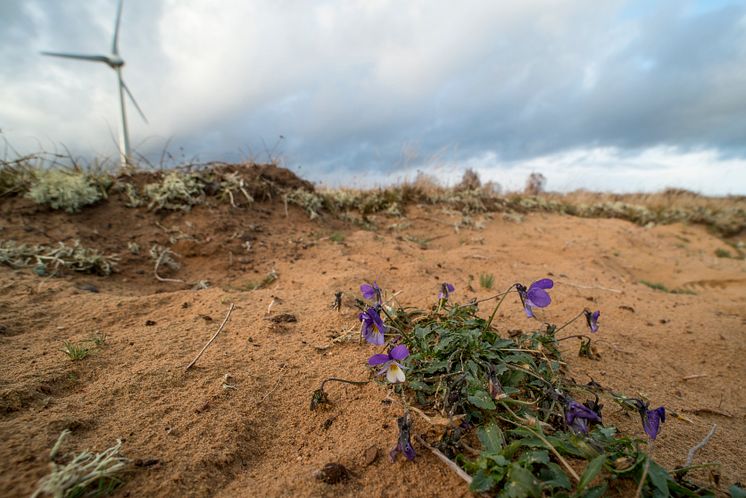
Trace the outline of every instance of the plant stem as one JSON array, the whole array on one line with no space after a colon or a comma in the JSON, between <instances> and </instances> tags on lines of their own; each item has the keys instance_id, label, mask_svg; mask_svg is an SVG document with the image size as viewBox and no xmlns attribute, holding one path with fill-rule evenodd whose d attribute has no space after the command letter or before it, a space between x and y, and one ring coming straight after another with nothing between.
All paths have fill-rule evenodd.
<instances>
[{"instance_id":1,"label":"plant stem","mask_svg":"<svg viewBox=\"0 0 746 498\"><path fill-rule=\"evenodd\" d=\"M643 487L649 471L650 463L654 448L654 441L649 439L648 446L648 452L645 465L642 476L639 482L637 490L635 496L639 498L641 495Z\"/></svg>"},{"instance_id":2,"label":"plant stem","mask_svg":"<svg viewBox=\"0 0 746 498\"><path fill-rule=\"evenodd\" d=\"M557 329L554 332L555 335L560 331L572 323L579 318L584 315L585 311L586 310L583 310L577 315Z\"/></svg>"},{"instance_id":3,"label":"plant stem","mask_svg":"<svg viewBox=\"0 0 746 498\"><path fill-rule=\"evenodd\" d=\"M500 300L497 304L491 315L484 328L485 331L489 329L494 318L498 310L505 298L511 291L515 286L517 284L513 284L502 294L502 298Z\"/></svg>"},{"instance_id":4,"label":"plant stem","mask_svg":"<svg viewBox=\"0 0 746 498\"><path fill-rule=\"evenodd\" d=\"M499 293L495 295L485 298L471 302L467 303L469 305L474 305L497 298L503 296L508 293L512 290L512 285L507 291Z\"/></svg>"},{"instance_id":5,"label":"plant stem","mask_svg":"<svg viewBox=\"0 0 746 498\"><path fill-rule=\"evenodd\" d=\"M540 433L533 430L529 427L512 420L506 418L500 417L504 420L507 420L515 425L524 429L528 431L533 435L542 441L564 467L571 476L577 483L581 480L575 471L550 442Z\"/></svg>"},{"instance_id":6,"label":"plant stem","mask_svg":"<svg viewBox=\"0 0 746 498\"><path fill-rule=\"evenodd\" d=\"M328 381L333 381L351 384L356 385L363 385L368 383L371 381L356 381L348 380L334 377L330 377L325 379L321 382L319 390L323 391L325 383L330 382Z\"/></svg>"},{"instance_id":7,"label":"plant stem","mask_svg":"<svg viewBox=\"0 0 746 498\"><path fill-rule=\"evenodd\" d=\"M397 327L393 325L388 326L394 329L399 332L399 333L407 344L412 345L412 341L408 334L404 332L403 328ZM393 323L397 323L397 320L388 313L385 306L381 305L380 308L389 321Z\"/></svg>"},{"instance_id":8,"label":"plant stem","mask_svg":"<svg viewBox=\"0 0 746 498\"><path fill-rule=\"evenodd\" d=\"M572 335L564 337L560 339L555 339L555 342L559 342L563 341L567 339L576 338L584 338L589 340L590 341L591 340L590 336L583 334L574 334L576 335Z\"/></svg>"}]
</instances>

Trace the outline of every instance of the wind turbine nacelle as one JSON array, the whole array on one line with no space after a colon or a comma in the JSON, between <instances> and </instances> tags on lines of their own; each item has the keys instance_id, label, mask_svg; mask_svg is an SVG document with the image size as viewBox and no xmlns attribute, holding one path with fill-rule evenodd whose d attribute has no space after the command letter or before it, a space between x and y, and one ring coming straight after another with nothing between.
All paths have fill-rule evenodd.
<instances>
[{"instance_id":1,"label":"wind turbine nacelle","mask_svg":"<svg viewBox=\"0 0 746 498\"><path fill-rule=\"evenodd\" d=\"M122 67L125 63L123 59L118 55L111 55L107 57L107 63L110 67L115 68Z\"/></svg>"}]
</instances>

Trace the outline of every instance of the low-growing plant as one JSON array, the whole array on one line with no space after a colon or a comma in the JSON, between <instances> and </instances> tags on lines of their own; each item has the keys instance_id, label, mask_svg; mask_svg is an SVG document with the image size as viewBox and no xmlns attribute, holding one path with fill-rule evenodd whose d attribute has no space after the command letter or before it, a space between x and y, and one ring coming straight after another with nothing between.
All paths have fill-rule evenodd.
<instances>
[{"instance_id":1,"label":"low-growing plant","mask_svg":"<svg viewBox=\"0 0 746 498\"><path fill-rule=\"evenodd\" d=\"M36 177L35 168L28 162L34 157L22 157L12 161L0 161L0 197L19 195L28 192Z\"/></svg>"},{"instance_id":2,"label":"low-growing plant","mask_svg":"<svg viewBox=\"0 0 746 498\"><path fill-rule=\"evenodd\" d=\"M733 258L732 254L728 250L721 248L719 248L715 250L715 256L719 258Z\"/></svg>"},{"instance_id":3,"label":"low-growing plant","mask_svg":"<svg viewBox=\"0 0 746 498\"><path fill-rule=\"evenodd\" d=\"M664 284L657 282L652 282L645 280L640 280L640 283L647 286L654 290L658 290L664 292L670 292L668 288Z\"/></svg>"},{"instance_id":4,"label":"low-growing plant","mask_svg":"<svg viewBox=\"0 0 746 498\"><path fill-rule=\"evenodd\" d=\"M494 275L490 273L480 273L479 278L480 286L485 289L489 290L493 288L494 284Z\"/></svg>"},{"instance_id":5,"label":"low-growing plant","mask_svg":"<svg viewBox=\"0 0 746 498\"><path fill-rule=\"evenodd\" d=\"M80 245L79 241L75 241L72 246L68 246L61 242L56 246L22 244L12 240L0 241L0 264L5 264L14 268L33 267L35 272L41 276L56 273L63 269L71 270L76 272L89 273L105 276L117 271L118 256L114 255L105 256L94 249L84 247Z\"/></svg>"},{"instance_id":6,"label":"low-growing plant","mask_svg":"<svg viewBox=\"0 0 746 498\"><path fill-rule=\"evenodd\" d=\"M54 209L60 209L71 213L78 212L83 207L97 202L106 197L106 190L110 184L97 185L93 178L81 171L67 171L59 169L37 170L26 196L38 204L46 205Z\"/></svg>"},{"instance_id":7,"label":"low-growing plant","mask_svg":"<svg viewBox=\"0 0 746 498\"><path fill-rule=\"evenodd\" d=\"M70 431L66 429L60 435L50 453L50 473L42 478L31 498L49 495L58 498L99 497L109 495L122 484L121 475L129 466L129 461L119 453L123 442L119 439L116 444L100 453L85 451L73 456L68 463L59 463L60 459L59 452L64 440Z\"/></svg>"},{"instance_id":8,"label":"low-growing plant","mask_svg":"<svg viewBox=\"0 0 746 498\"><path fill-rule=\"evenodd\" d=\"M319 217L323 209L324 203L323 198L316 193L303 189L295 189L285 194L284 198L286 203L297 205L305 210L311 219L315 219Z\"/></svg>"},{"instance_id":9,"label":"low-growing plant","mask_svg":"<svg viewBox=\"0 0 746 498\"><path fill-rule=\"evenodd\" d=\"M63 347L61 351L68 355L69 358L73 361L78 361L83 359L87 357L90 353L90 349L82 343L74 343L70 341L65 340L63 343Z\"/></svg>"},{"instance_id":10,"label":"low-growing plant","mask_svg":"<svg viewBox=\"0 0 746 498\"><path fill-rule=\"evenodd\" d=\"M106 345L108 338L106 333L101 331L96 331L93 335L88 341L91 342L97 347L102 347Z\"/></svg>"},{"instance_id":11,"label":"low-growing plant","mask_svg":"<svg viewBox=\"0 0 746 498\"><path fill-rule=\"evenodd\" d=\"M192 206L203 202L204 184L201 180L201 175L179 171L172 171L164 176L159 182L151 183L144 186L143 195L148 202L148 209L160 210L164 209L171 210L189 210Z\"/></svg>"},{"instance_id":12,"label":"low-growing plant","mask_svg":"<svg viewBox=\"0 0 746 498\"><path fill-rule=\"evenodd\" d=\"M346 238L344 234L340 232L333 232L329 237L330 240L336 243L342 243L344 242Z\"/></svg>"},{"instance_id":13,"label":"low-growing plant","mask_svg":"<svg viewBox=\"0 0 746 498\"><path fill-rule=\"evenodd\" d=\"M385 379L405 409L397 421L398 436L389 456L393 462L401 452L407 460L415 460L417 453L411 439L418 415L430 429L441 427L435 440L429 443L416 434L417 441L447 463L469 484L472 491L500 497L597 497L625 488L624 480L637 487L637 496L667 496L678 497L711 496L713 492L686 479L691 467L680 467L670 473L653 460L655 442L667 417L665 407L651 408L648 399L626 396L595 381L579 385L569 374L558 344L567 339L579 339L581 356L597 359L591 346L592 336L599 331L600 311L583 310L560 326L544 322L528 330L500 330L493 321L507 297L516 294L523 312L530 320L551 303L552 279L543 278L526 287L519 282L490 298L461 304L453 302L454 285L440 283L436 304L428 311L401 306L375 283L360 286L363 300L359 300L362 339L381 350L367 359L375 379ZM603 422L604 399L640 416L643 438L626 434ZM312 411L332 403L322 384L312 395ZM587 333L560 334L578 320L584 321ZM479 303L496 301L488 319L479 316ZM335 377L327 380L355 383Z\"/></svg>"},{"instance_id":14,"label":"low-growing plant","mask_svg":"<svg viewBox=\"0 0 746 498\"><path fill-rule=\"evenodd\" d=\"M262 280L255 282L250 282L243 286L244 290L248 290L252 291L264 288L270 285L276 281L279 277L278 272L273 268L270 272L266 274Z\"/></svg>"}]
</instances>

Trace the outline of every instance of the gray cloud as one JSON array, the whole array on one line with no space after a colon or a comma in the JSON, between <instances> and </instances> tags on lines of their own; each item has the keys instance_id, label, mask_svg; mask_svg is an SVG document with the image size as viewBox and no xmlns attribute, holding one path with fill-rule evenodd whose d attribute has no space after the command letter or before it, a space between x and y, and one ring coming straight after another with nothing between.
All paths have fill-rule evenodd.
<instances>
[{"instance_id":1,"label":"gray cloud","mask_svg":"<svg viewBox=\"0 0 746 498\"><path fill-rule=\"evenodd\" d=\"M558 3L548 0L512 2L465 1L456 9L451 2L335 1L274 1L126 0L120 46L127 62L125 78L152 122L148 127L131 115L131 132L140 152L155 158L169 137L173 148L183 147L187 158L238 160L250 153L261 160L283 134L276 150L311 176L327 177L333 172L378 171L384 177L405 167L441 161L453 164L490 156L496 165L579 150L614 147L619 156L641 154L648 148L663 147L672 154L706 149L721 157L746 159L746 4L722 2L705 10L702 2L599 2L584 0ZM109 47L115 2L30 0L3 3L0 7L0 96L0 126L10 140L21 142L35 136L44 143L63 143L82 154L114 153L109 129L118 125L113 76L107 67L38 57L39 49L99 53Z\"/></svg>"}]
</instances>

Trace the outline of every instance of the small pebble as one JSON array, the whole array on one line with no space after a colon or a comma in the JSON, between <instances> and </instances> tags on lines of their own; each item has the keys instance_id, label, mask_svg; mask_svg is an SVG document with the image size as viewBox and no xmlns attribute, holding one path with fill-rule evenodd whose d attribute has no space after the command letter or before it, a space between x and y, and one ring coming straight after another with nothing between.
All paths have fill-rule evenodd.
<instances>
[{"instance_id":1,"label":"small pebble","mask_svg":"<svg viewBox=\"0 0 746 498\"><path fill-rule=\"evenodd\" d=\"M378 458L379 452L378 448L375 446L371 446L365 450L365 466L369 466L373 464L376 460Z\"/></svg>"},{"instance_id":2,"label":"small pebble","mask_svg":"<svg viewBox=\"0 0 746 498\"><path fill-rule=\"evenodd\" d=\"M336 484L349 479L350 473L348 469L342 465L337 463L328 463L320 470L315 472L314 475L320 481L330 484Z\"/></svg>"}]
</instances>

